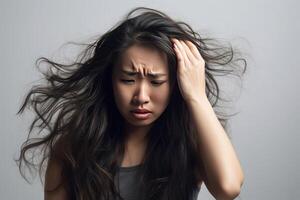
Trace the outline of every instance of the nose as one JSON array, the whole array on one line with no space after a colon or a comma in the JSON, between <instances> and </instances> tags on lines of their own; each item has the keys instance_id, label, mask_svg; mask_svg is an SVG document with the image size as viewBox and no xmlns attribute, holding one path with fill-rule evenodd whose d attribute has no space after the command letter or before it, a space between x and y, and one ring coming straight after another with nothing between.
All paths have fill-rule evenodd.
<instances>
[{"instance_id":1,"label":"nose","mask_svg":"<svg viewBox=\"0 0 300 200\"><path fill-rule=\"evenodd\" d=\"M136 92L134 93L133 102L136 105L142 105L149 102L149 96L147 91L148 89L146 85L146 84L141 83L137 88Z\"/></svg>"}]
</instances>

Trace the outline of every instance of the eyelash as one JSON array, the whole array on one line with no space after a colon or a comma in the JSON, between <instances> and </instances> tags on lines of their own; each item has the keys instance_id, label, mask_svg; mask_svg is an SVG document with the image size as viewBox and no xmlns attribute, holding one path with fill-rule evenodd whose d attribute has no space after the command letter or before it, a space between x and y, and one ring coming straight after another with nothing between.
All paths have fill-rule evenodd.
<instances>
[{"instance_id":1,"label":"eyelash","mask_svg":"<svg viewBox=\"0 0 300 200\"><path fill-rule=\"evenodd\" d=\"M122 82L128 83L133 81L135 80L127 80L121 79ZM153 84L156 85L160 85L164 83L165 82L154 82L153 80Z\"/></svg>"}]
</instances>

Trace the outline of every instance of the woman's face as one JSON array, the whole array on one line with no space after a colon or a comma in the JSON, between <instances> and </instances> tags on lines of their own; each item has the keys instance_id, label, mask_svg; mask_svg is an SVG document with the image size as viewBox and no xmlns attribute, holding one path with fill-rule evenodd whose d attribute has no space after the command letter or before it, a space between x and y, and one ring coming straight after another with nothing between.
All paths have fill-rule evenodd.
<instances>
[{"instance_id":1,"label":"woman's face","mask_svg":"<svg viewBox=\"0 0 300 200\"><path fill-rule=\"evenodd\" d=\"M147 47L135 44L127 49L122 56L120 62L113 68L112 79L113 91L116 105L124 119L130 124L134 126L142 126L149 125L155 121L163 112L168 105L170 94L170 85L167 60L166 55L161 53L156 50L148 48ZM150 113L141 115L142 114L135 114L131 111L135 109L146 109L150 111Z\"/></svg>"}]
</instances>

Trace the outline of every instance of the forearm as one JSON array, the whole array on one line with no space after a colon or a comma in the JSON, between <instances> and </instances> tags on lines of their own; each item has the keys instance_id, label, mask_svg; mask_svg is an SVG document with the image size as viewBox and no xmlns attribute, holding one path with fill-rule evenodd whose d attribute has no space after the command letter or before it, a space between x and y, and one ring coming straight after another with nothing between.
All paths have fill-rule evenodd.
<instances>
[{"instance_id":1,"label":"forearm","mask_svg":"<svg viewBox=\"0 0 300 200\"><path fill-rule=\"evenodd\" d=\"M195 100L188 103L194 125L196 129L199 139L200 148L199 157L204 165L204 167L207 179L211 192L219 193L221 187L221 191L229 192L234 191L233 193L239 192L241 186L243 182L243 173L240 164L233 147L225 131L219 121L212 107L207 99L203 99L199 100ZM220 194L216 194L217 197Z\"/></svg>"}]
</instances>

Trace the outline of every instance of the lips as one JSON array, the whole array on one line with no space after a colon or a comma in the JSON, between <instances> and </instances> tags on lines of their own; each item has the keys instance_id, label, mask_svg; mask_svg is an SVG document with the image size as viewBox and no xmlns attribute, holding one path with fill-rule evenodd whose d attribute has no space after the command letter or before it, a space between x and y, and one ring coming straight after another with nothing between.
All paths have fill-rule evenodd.
<instances>
[{"instance_id":1,"label":"lips","mask_svg":"<svg viewBox=\"0 0 300 200\"><path fill-rule=\"evenodd\" d=\"M135 109L130 112L132 112L141 114L150 113L152 112L146 109Z\"/></svg>"},{"instance_id":2,"label":"lips","mask_svg":"<svg viewBox=\"0 0 300 200\"><path fill-rule=\"evenodd\" d=\"M132 114L136 119L140 120L144 120L148 119L151 115L151 113L149 112L140 113L136 112L132 112Z\"/></svg>"},{"instance_id":3,"label":"lips","mask_svg":"<svg viewBox=\"0 0 300 200\"><path fill-rule=\"evenodd\" d=\"M150 118L151 114L151 111L148 110L144 108L142 109L137 109L131 110L132 114L133 117L138 120L145 120L149 118Z\"/></svg>"}]
</instances>

